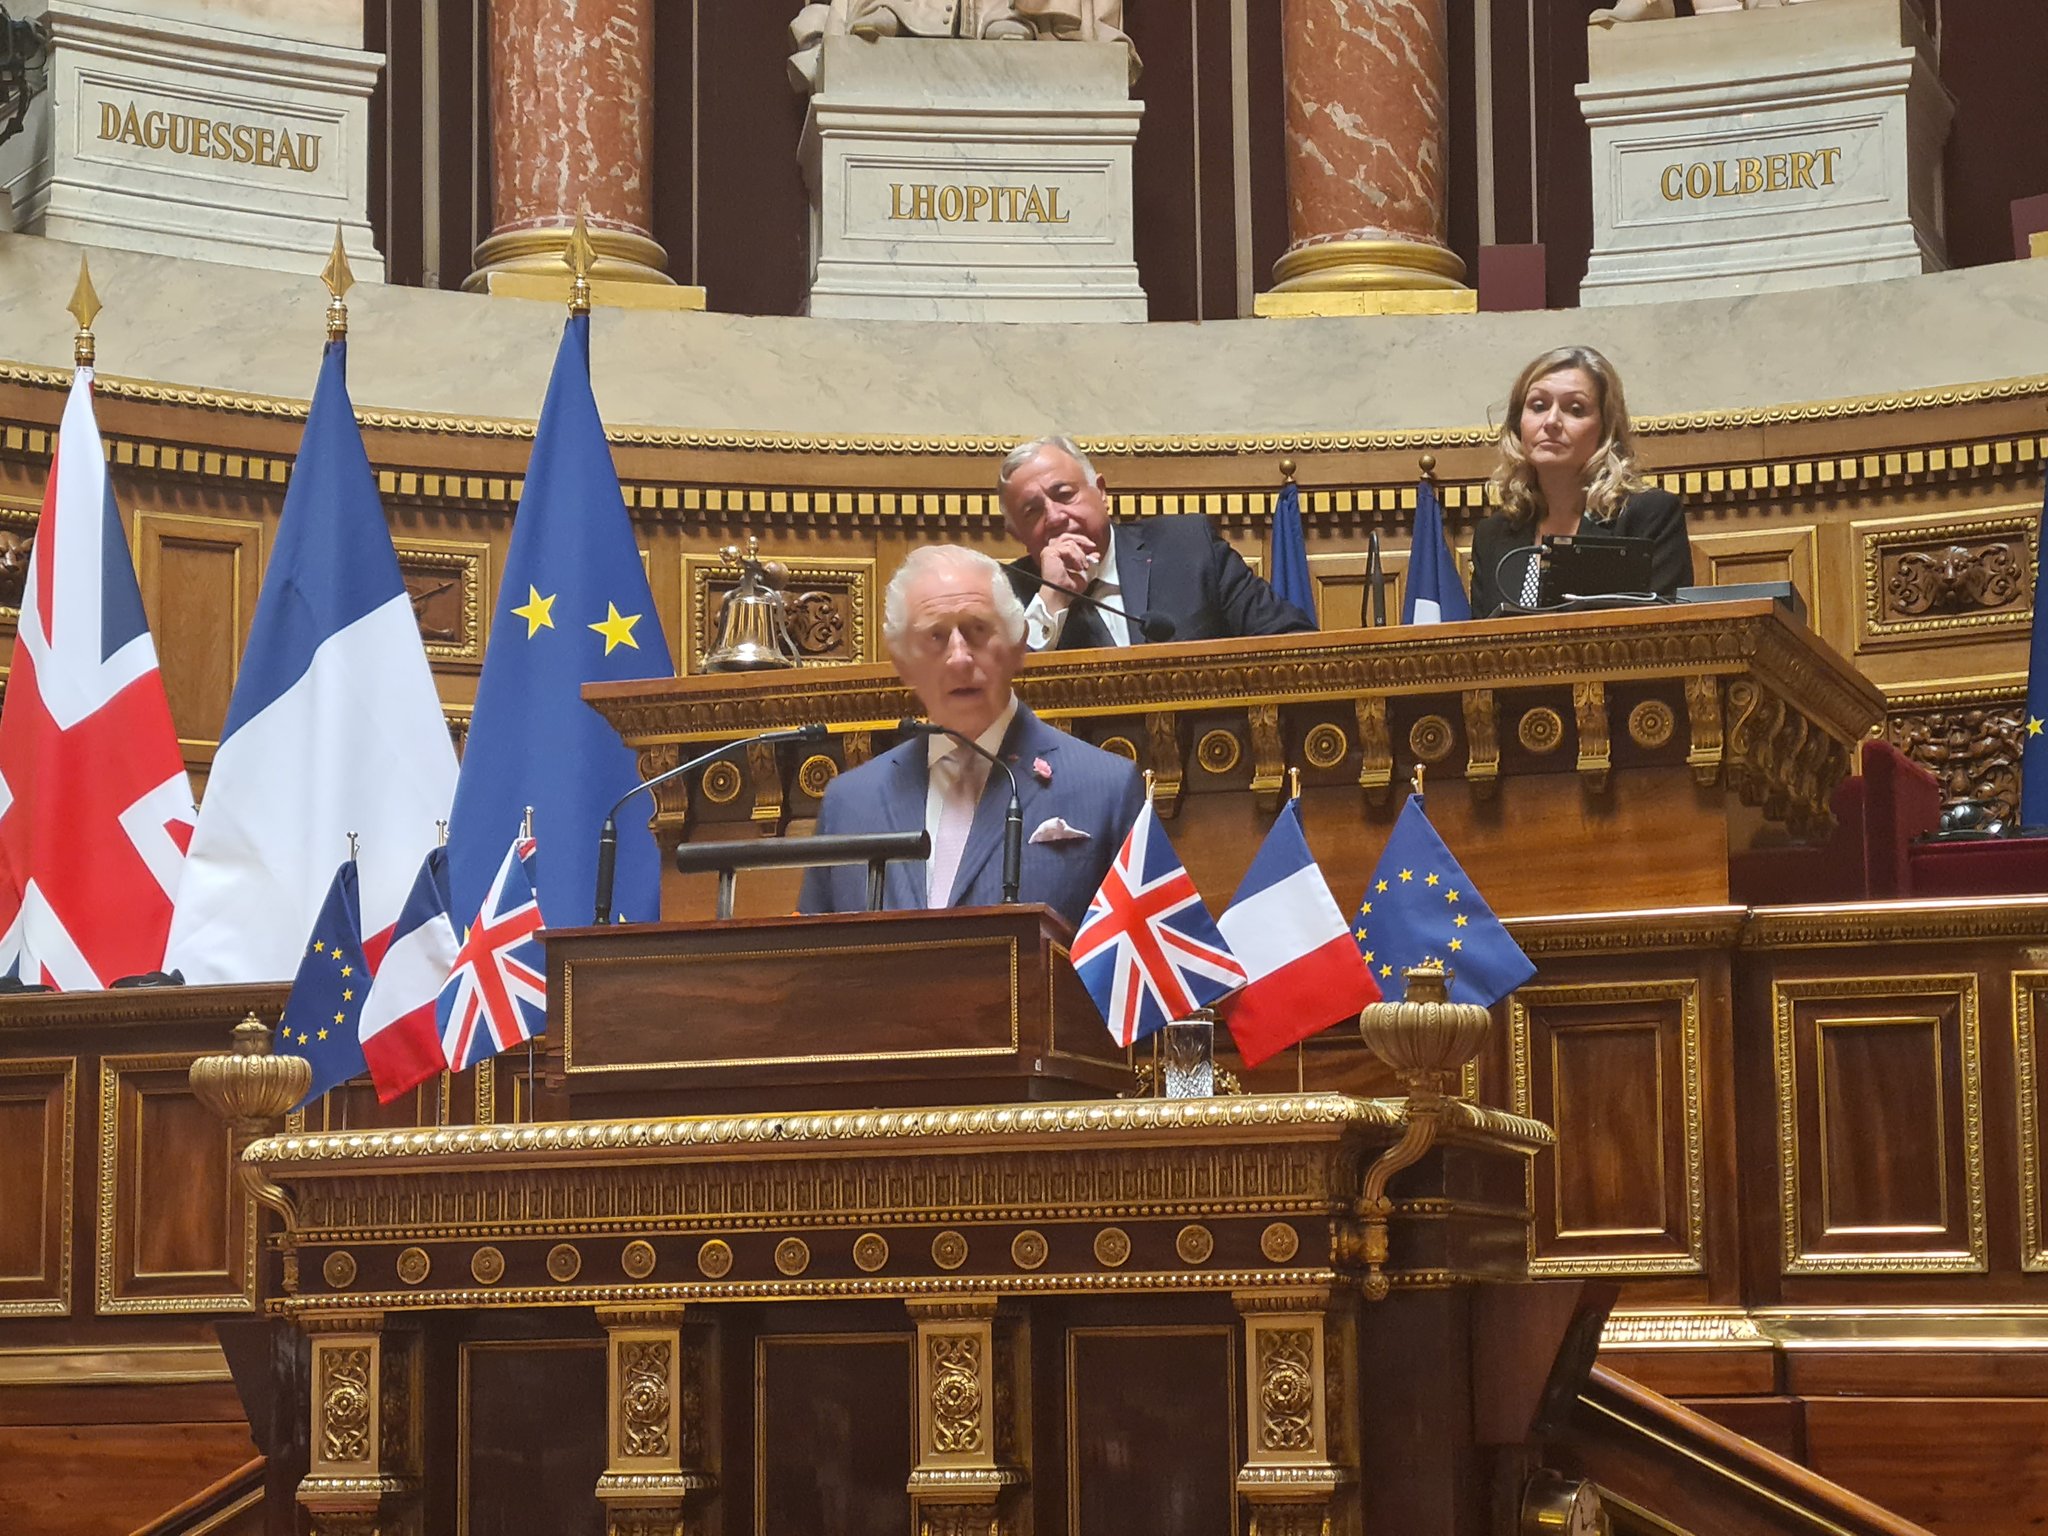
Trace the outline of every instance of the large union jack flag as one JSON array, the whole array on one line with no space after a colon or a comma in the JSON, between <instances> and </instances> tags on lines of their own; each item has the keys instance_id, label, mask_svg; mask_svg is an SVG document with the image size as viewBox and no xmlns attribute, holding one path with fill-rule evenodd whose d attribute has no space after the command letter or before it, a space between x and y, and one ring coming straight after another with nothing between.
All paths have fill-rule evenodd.
<instances>
[{"instance_id":1,"label":"large union jack flag","mask_svg":"<svg viewBox=\"0 0 2048 1536\"><path fill-rule=\"evenodd\" d=\"M532 869L536 840L525 835L510 847L458 952L455 967L439 999L439 1027L449 1071L460 1071L545 1032L546 984L543 947L536 935L543 925Z\"/></svg>"},{"instance_id":2,"label":"large union jack flag","mask_svg":"<svg viewBox=\"0 0 2048 1536\"><path fill-rule=\"evenodd\" d=\"M1248 974L1233 955L1148 802L1141 811L1082 921L1071 950L1072 962L1118 1044L1126 1046L1202 1006L1210 1005L1246 983Z\"/></svg>"},{"instance_id":3,"label":"large union jack flag","mask_svg":"<svg viewBox=\"0 0 2048 1536\"><path fill-rule=\"evenodd\" d=\"M93 414L90 369L80 368L70 393L36 531L0 723L0 971L67 990L93 989L162 966L174 896L196 814Z\"/></svg>"}]
</instances>

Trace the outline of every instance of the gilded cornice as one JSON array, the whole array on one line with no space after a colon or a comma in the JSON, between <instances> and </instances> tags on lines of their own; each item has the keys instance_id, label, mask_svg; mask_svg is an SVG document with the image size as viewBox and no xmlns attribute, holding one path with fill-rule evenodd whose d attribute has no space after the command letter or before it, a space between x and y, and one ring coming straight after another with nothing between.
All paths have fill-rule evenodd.
<instances>
[{"instance_id":1,"label":"gilded cornice","mask_svg":"<svg viewBox=\"0 0 2048 1536\"><path fill-rule=\"evenodd\" d=\"M1505 924L1520 947L1533 956L1604 955L1663 950L1732 949L1745 927L1748 911L1738 905L1657 910L1566 914L1504 919Z\"/></svg>"},{"instance_id":2,"label":"gilded cornice","mask_svg":"<svg viewBox=\"0 0 2048 1536\"><path fill-rule=\"evenodd\" d=\"M1804 422L1864 419L1995 402L2048 398L2048 373L1946 387L1737 409L1664 414L1637 418L1634 429L1644 436L1731 431ZM1092 435L1078 439L1089 453L1126 458L1377 451L1422 451L1486 447L1499 432L1489 424L1399 431L1285 434ZM627 446L738 452L985 457L999 454L1027 435L816 434L628 426L607 429L611 442ZM95 377L96 391L105 398L285 421L304 421L308 400L147 381L102 374ZM534 420L372 409L357 411L364 428L410 434L531 440ZM69 390L72 370L0 361L0 382L56 391Z\"/></svg>"},{"instance_id":3,"label":"gilded cornice","mask_svg":"<svg viewBox=\"0 0 2048 1536\"><path fill-rule=\"evenodd\" d=\"M225 1020L228 1027L250 1012L271 1021L280 1015L289 987L285 982L215 986L183 986L158 989L0 995L0 1033L8 1030L151 1027ZM219 1044L224 1051L229 1043L225 1027ZM148 998L147 1010L138 1007L138 997Z\"/></svg>"},{"instance_id":4,"label":"gilded cornice","mask_svg":"<svg viewBox=\"0 0 2048 1536\"><path fill-rule=\"evenodd\" d=\"M1768 949L1923 942L2048 941L2048 896L1926 900L1910 904L1882 902L1753 909L1741 938L1742 948Z\"/></svg>"},{"instance_id":5,"label":"gilded cornice","mask_svg":"<svg viewBox=\"0 0 2048 1536\"><path fill-rule=\"evenodd\" d=\"M699 1157L757 1157L766 1148L792 1152L847 1147L937 1150L973 1141L976 1150L1084 1142L1139 1143L1204 1134L1341 1132L1350 1128L1392 1133L1404 1125L1404 1100L1312 1094L1235 1096L1202 1100L1111 1100L1098 1102L451 1127L267 1137L251 1143L244 1160L276 1168L329 1166L353 1174L366 1163L459 1163L470 1158L551 1160L566 1154L613 1156L641 1162L651 1152L680 1152ZM1460 1101L1449 1139L1500 1145L1531 1153L1552 1142L1549 1130L1531 1119Z\"/></svg>"}]
</instances>

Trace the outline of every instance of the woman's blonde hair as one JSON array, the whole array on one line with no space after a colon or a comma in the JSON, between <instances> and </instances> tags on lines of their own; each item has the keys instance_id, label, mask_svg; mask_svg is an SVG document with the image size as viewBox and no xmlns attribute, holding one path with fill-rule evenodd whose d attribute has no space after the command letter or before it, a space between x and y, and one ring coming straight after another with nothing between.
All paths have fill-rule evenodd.
<instances>
[{"instance_id":1,"label":"woman's blonde hair","mask_svg":"<svg viewBox=\"0 0 2048 1536\"><path fill-rule=\"evenodd\" d=\"M1611 522L1630 494L1640 488L1635 447L1621 381L1612 364L1599 351L1583 346L1566 346L1542 354L1521 370L1511 390L1498 442L1500 461L1489 482L1495 501L1505 512L1512 528L1525 529L1542 511L1541 489L1521 443L1520 421L1527 394L1539 380L1566 369L1581 369L1596 383L1602 437L1585 469L1586 511L1599 522Z\"/></svg>"}]
</instances>

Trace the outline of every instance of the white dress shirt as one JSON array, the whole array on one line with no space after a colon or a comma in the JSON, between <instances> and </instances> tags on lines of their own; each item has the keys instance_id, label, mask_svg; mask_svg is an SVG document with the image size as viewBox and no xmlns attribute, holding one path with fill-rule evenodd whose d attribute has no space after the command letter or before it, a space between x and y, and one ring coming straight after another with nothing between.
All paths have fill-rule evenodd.
<instances>
[{"instance_id":1,"label":"white dress shirt","mask_svg":"<svg viewBox=\"0 0 2048 1536\"><path fill-rule=\"evenodd\" d=\"M928 738L928 783L925 828L936 846L940 818L943 810L945 781L938 767L941 760L955 753L965 760L954 769L993 773L995 769L951 736L935 734ZM978 744L992 754L1000 755L1000 749L1021 702L1013 692L1006 707L986 731L977 738Z\"/></svg>"},{"instance_id":2,"label":"white dress shirt","mask_svg":"<svg viewBox=\"0 0 2048 1536\"><path fill-rule=\"evenodd\" d=\"M1042 586L1026 607L1027 643L1034 652L1056 647L1066 622L1079 600L1070 598L1065 606L1057 610L1047 609ZM1091 575L1080 584L1092 595L1121 608L1121 588L1117 572L1115 542L1112 529L1108 544ZM1123 613L1098 608L1098 614L1114 645L1121 647L1131 645L1129 624Z\"/></svg>"}]
</instances>

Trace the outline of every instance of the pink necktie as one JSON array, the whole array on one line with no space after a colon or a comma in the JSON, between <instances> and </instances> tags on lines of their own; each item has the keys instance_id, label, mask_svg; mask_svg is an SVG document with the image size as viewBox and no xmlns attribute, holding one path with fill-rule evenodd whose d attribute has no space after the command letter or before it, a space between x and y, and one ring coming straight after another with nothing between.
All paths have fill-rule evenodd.
<instances>
[{"instance_id":1,"label":"pink necktie","mask_svg":"<svg viewBox=\"0 0 2048 1536\"><path fill-rule=\"evenodd\" d=\"M936 909L950 906L952 889L976 811L980 787L979 758L964 747L958 747L932 766L932 772L943 776L941 806L929 866L928 907Z\"/></svg>"}]
</instances>

